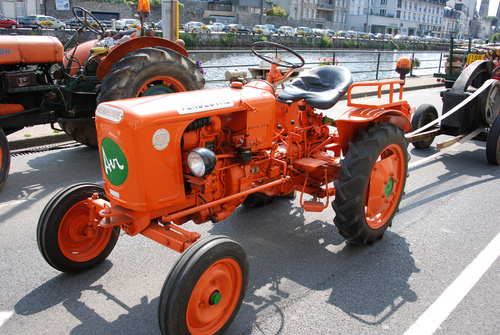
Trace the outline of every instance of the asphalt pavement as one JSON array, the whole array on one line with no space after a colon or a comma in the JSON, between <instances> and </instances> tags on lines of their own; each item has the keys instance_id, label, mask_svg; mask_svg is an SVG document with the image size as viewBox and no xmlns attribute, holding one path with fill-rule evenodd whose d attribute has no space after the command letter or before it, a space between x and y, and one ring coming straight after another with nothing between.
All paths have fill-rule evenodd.
<instances>
[{"instance_id":1,"label":"asphalt pavement","mask_svg":"<svg viewBox=\"0 0 500 335\"><path fill-rule=\"evenodd\" d=\"M40 125L28 127L7 136L9 146L11 151L20 150L32 147L43 146L72 141L71 137L62 131L58 130L60 125L55 124L53 128L49 123L44 125ZM404 89L406 91L423 89L440 86L444 88L444 84L438 81L438 79L430 76L423 76L407 77ZM377 94L377 87L357 87L351 97L356 98L374 95ZM399 91L399 87L395 87L395 91ZM386 93L387 91L383 89L382 93ZM378 82L385 81L383 80L379 80ZM376 80L370 82L377 82Z\"/></svg>"}]
</instances>

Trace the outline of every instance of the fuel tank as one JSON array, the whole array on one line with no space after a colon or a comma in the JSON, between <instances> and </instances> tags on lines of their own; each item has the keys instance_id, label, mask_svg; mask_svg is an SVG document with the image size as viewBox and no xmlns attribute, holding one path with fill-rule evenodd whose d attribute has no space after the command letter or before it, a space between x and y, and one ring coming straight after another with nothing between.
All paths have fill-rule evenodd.
<instances>
[{"instance_id":1,"label":"fuel tank","mask_svg":"<svg viewBox=\"0 0 500 335\"><path fill-rule=\"evenodd\" d=\"M274 130L274 117L276 101L273 88L266 81L254 81L242 87L194 91L130 99L101 103L96 110L96 123L103 176L106 191L112 204L138 211L152 211L169 207L181 210L186 200L183 172L183 135L192 121L209 117L218 120L206 125L206 132L214 132L209 146L200 139L200 146L218 148L221 141L234 147L245 147L252 151L271 147Z\"/></svg>"},{"instance_id":2,"label":"fuel tank","mask_svg":"<svg viewBox=\"0 0 500 335\"><path fill-rule=\"evenodd\" d=\"M64 55L64 49L62 44L57 38L50 36L18 36L2 35L0 38L0 65L22 64L23 65L42 64L59 63L63 61Z\"/></svg>"}]
</instances>

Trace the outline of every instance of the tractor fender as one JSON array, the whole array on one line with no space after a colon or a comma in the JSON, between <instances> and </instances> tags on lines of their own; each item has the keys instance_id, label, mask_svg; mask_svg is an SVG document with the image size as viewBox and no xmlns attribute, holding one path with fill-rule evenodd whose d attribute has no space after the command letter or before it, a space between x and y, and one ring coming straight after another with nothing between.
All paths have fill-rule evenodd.
<instances>
[{"instance_id":1,"label":"tractor fender","mask_svg":"<svg viewBox=\"0 0 500 335\"><path fill-rule=\"evenodd\" d=\"M450 90L454 91L458 91L462 92L466 91L468 87L472 84L472 82L481 72L492 73L494 66L493 62L489 60L479 60L472 63L465 68L457 79ZM487 79L489 79L489 75Z\"/></svg>"},{"instance_id":2,"label":"tractor fender","mask_svg":"<svg viewBox=\"0 0 500 335\"><path fill-rule=\"evenodd\" d=\"M169 40L157 37L149 36L145 36L141 37L133 38L132 39L116 46L103 58L98 67L96 73L98 79L102 83L103 78L109 73L113 65L118 61L124 58L129 53L138 49L149 47L153 48L156 47L164 47L175 51L187 57L188 57L188 52L181 46Z\"/></svg>"},{"instance_id":3,"label":"tractor fender","mask_svg":"<svg viewBox=\"0 0 500 335\"><path fill-rule=\"evenodd\" d=\"M339 118L335 120L339 136L341 147L344 154L348 151L349 142L354 141L357 137L360 129L366 129L370 123L386 121L394 124L401 128L406 133L411 132L411 122L409 117L401 111L396 109L384 109L362 108L353 108L343 113Z\"/></svg>"}]
</instances>

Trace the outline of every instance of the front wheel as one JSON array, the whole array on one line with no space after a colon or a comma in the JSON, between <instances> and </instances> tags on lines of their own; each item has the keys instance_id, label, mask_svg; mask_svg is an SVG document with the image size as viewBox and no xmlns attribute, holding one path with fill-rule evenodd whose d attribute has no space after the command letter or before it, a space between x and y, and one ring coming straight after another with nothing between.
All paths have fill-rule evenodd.
<instances>
[{"instance_id":1,"label":"front wheel","mask_svg":"<svg viewBox=\"0 0 500 335\"><path fill-rule=\"evenodd\" d=\"M486 153L488 162L494 165L500 165L500 117L496 117L489 131L487 139L486 148Z\"/></svg>"},{"instance_id":2,"label":"front wheel","mask_svg":"<svg viewBox=\"0 0 500 335\"><path fill-rule=\"evenodd\" d=\"M0 165L0 189L3 187L7 179L9 173L10 167L10 151L7 138L3 130L0 127L0 152L1 156Z\"/></svg>"},{"instance_id":3,"label":"front wheel","mask_svg":"<svg viewBox=\"0 0 500 335\"><path fill-rule=\"evenodd\" d=\"M361 244L371 243L382 237L385 231L391 224L397 210L402 197L406 180L408 167L408 154L407 150L408 142L405 137L402 129L391 123L386 122L370 125L366 131L362 129L356 141L349 143L349 149L341 164L341 170L338 178L335 182L336 195L332 205L336 213L334 222L342 236L352 243Z\"/></svg>"},{"instance_id":4,"label":"front wheel","mask_svg":"<svg viewBox=\"0 0 500 335\"><path fill-rule=\"evenodd\" d=\"M438 118L438 113L435 107L429 104L424 104L419 106L413 116L411 122L412 128L412 132L430 123ZM436 136L429 136L429 137L419 141L413 142L412 143L413 146L418 149L425 149L430 147Z\"/></svg>"},{"instance_id":5,"label":"front wheel","mask_svg":"<svg viewBox=\"0 0 500 335\"><path fill-rule=\"evenodd\" d=\"M222 334L229 326L234 319L243 301L248 283L249 267L247 256L243 248L238 243L227 237L221 236L213 236L197 242L187 249L174 266L166 280L161 291L158 312L159 325L162 334Z\"/></svg>"},{"instance_id":6,"label":"front wheel","mask_svg":"<svg viewBox=\"0 0 500 335\"><path fill-rule=\"evenodd\" d=\"M74 273L84 271L104 261L113 249L119 236L120 227L104 228L98 225L101 218L97 212L94 220L90 220L91 209L87 205L89 198L96 194L100 198L107 199L103 188L97 185L86 183L72 185L55 195L45 207L39 219L37 230L37 241L39 249L43 257L52 267L63 272Z\"/></svg>"}]
</instances>

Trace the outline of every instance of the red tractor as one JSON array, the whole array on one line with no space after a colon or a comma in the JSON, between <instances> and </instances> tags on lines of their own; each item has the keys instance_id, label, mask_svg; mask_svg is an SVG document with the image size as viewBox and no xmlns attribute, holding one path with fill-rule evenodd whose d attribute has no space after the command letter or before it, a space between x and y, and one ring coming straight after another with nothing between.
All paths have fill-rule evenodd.
<instances>
[{"instance_id":1,"label":"red tractor","mask_svg":"<svg viewBox=\"0 0 500 335\"><path fill-rule=\"evenodd\" d=\"M255 80L248 83L232 82L231 87L146 97L101 103L96 110L98 142L105 188L92 184L76 184L60 192L48 203L39 220L37 232L38 247L46 261L61 272L76 273L86 270L102 262L112 251L121 230L132 236L141 234L183 254L164 283L159 302L159 326L163 334L211 334L224 332L234 318L242 303L248 283L249 267L246 253L238 243L228 237L216 236L200 239L201 234L180 228L188 220L200 224L208 221L217 222L227 218L242 203L262 203L271 197L292 195L300 191L300 203L306 211L320 212L328 206L331 198L336 215L334 221L340 232L349 242L360 244L371 243L382 237L397 212L406 181L408 161L406 133L411 130L410 116L413 109L401 98L404 79L412 64L408 58L399 59L397 69L402 79L373 83L352 83L351 73L342 66L322 66L306 71L278 94L274 85L305 64L303 58L293 50L272 42L257 42L252 47L253 54L272 64L267 80ZM356 104L350 100L353 87L378 85L380 98L370 103ZM317 111L331 108L347 92L351 108L334 120ZM380 99L383 85L390 86L389 100ZM295 57L293 61L284 60L280 55L283 50ZM401 87L399 99L393 99L394 85ZM278 65L291 69L285 74L277 70Z\"/></svg>"},{"instance_id":2,"label":"red tractor","mask_svg":"<svg viewBox=\"0 0 500 335\"><path fill-rule=\"evenodd\" d=\"M171 41L152 36L152 32L144 29L121 32L113 36L105 37L105 30L96 18L84 8L74 6L73 13L82 25L64 46L57 38L46 36L0 35L0 72L0 189L4 184L7 178L10 165L10 153L6 136L27 126L50 123L54 128L57 126L77 141L84 144L97 147L97 137L94 119L95 110L98 103L104 101L200 89L204 87L205 80L199 70L189 58L186 49ZM79 37L86 29L102 37L77 44ZM83 11L83 17L77 16L77 11Z\"/></svg>"}]
</instances>

